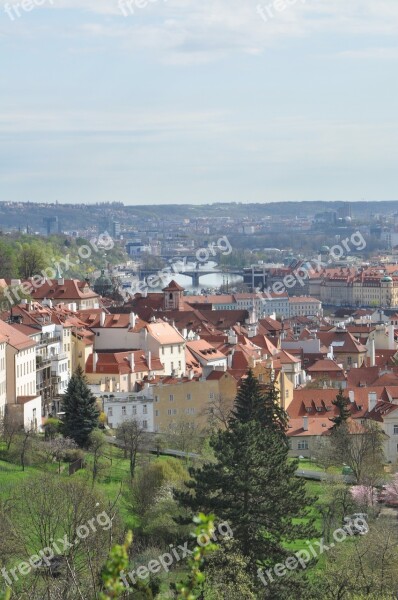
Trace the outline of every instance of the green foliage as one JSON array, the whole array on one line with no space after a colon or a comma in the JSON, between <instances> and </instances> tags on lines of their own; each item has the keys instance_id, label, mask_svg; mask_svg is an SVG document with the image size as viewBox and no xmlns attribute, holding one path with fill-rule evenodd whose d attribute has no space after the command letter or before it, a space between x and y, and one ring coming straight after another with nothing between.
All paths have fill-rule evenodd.
<instances>
[{"instance_id":1,"label":"green foliage","mask_svg":"<svg viewBox=\"0 0 398 600\"><path fill-rule=\"evenodd\" d=\"M177 600L195 600L201 596L205 579L205 576L202 569L206 558L210 553L215 551L219 547L215 544L211 542L205 546L196 546L188 562L190 570L190 574L186 581L177 584L176 587L178 593ZM197 538L202 535L212 537L214 533L214 515L207 515L200 513L192 519L197 526L191 536Z\"/></svg>"},{"instance_id":2,"label":"green foliage","mask_svg":"<svg viewBox=\"0 0 398 600\"><path fill-rule=\"evenodd\" d=\"M111 550L101 575L105 592L101 592L99 596L100 600L108 600L120 597L125 591L125 586L123 582L120 578L121 573L128 569L129 559L128 552L133 540L133 536L131 531L128 531L125 541L123 545L115 545Z\"/></svg>"},{"instance_id":3,"label":"green foliage","mask_svg":"<svg viewBox=\"0 0 398 600\"><path fill-rule=\"evenodd\" d=\"M49 417L46 421L43 426L46 441L47 440L49 440L54 439L61 429L61 422L58 418Z\"/></svg>"},{"instance_id":4,"label":"green foliage","mask_svg":"<svg viewBox=\"0 0 398 600\"><path fill-rule=\"evenodd\" d=\"M72 376L62 402L62 411L66 413L63 418L62 429L63 436L72 438L80 447L87 447L90 434L93 430L98 425L99 411L96 405L96 399L86 384L86 380L80 367L79 367Z\"/></svg>"},{"instance_id":5,"label":"green foliage","mask_svg":"<svg viewBox=\"0 0 398 600\"><path fill-rule=\"evenodd\" d=\"M253 578L249 573L248 559L243 556L239 549L235 540L227 538L221 541L217 550L206 558L204 572L205 570L206 579L204 585L204 600L256 600L256 596L253 582Z\"/></svg>"},{"instance_id":6,"label":"green foliage","mask_svg":"<svg viewBox=\"0 0 398 600\"><path fill-rule=\"evenodd\" d=\"M264 394L258 381L254 376L252 370L249 370L247 376L243 381L240 387L236 398L231 420L238 421L242 423L246 423L255 420L259 421L263 426L274 431L284 432L287 428L287 414L280 405L278 392L273 384Z\"/></svg>"},{"instance_id":7,"label":"green foliage","mask_svg":"<svg viewBox=\"0 0 398 600\"><path fill-rule=\"evenodd\" d=\"M347 421L350 417L351 413L348 407L350 405L350 401L348 397L344 396L342 389L341 387L336 397L336 399L332 401L332 404L338 408L339 412L338 416L330 419L330 421L334 423L333 429L335 429Z\"/></svg>"},{"instance_id":8,"label":"green foliage","mask_svg":"<svg viewBox=\"0 0 398 600\"><path fill-rule=\"evenodd\" d=\"M214 463L205 463L201 469L190 469L191 481L186 483L187 491L175 492L180 505L195 514L200 511L214 513L220 519L229 523L242 555L248 559L252 570L256 570L256 563L263 565L273 565L285 556L284 544L289 541L310 537L315 533L307 506L314 500L306 496L305 481L295 477L298 462L289 460L285 434L280 429L279 413L275 412L275 423L270 422L265 430L261 406L255 397L249 399L250 413L245 408L243 394L239 398L239 410L235 411L235 418L231 421L229 430L218 432L212 436L211 443L216 459Z\"/></svg>"}]
</instances>

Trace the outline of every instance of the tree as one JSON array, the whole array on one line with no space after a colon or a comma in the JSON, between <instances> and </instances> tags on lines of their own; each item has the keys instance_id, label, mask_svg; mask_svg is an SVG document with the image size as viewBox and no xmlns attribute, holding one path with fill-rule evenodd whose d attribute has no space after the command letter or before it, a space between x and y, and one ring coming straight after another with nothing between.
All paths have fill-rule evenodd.
<instances>
[{"instance_id":1,"label":"tree","mask_svg":"<svg viewBox=\"0 0 398 600\"><path fill-rule=\"evenodd\" d=\"M232 412L231 421L235 420L244 423L256 420L262 424L262 426L282 434L286 431L288 418L286 413L279 403L279 394L274 384L268 387L264 394L257 379L253 374L251 368L247 374L240 387L236 398L234 408Z\"/></svg>"},{"instance_id":2,"label":"tree","mask_svg":"<svg viewBox=\"0 0 398 600\"><path fill-rule=\"evenodd\" d=\"M372 512L376 509L378 502L378 493L377 489L371 486L362 485L352 486L351 491L352 497L354 501L361 511L369 511L369 508Z\"/></svg>"},{"instance_id":3,"label":"tree","mask_svg":"<svg viewBox=\"0 0 398 600\"><path fill-rule=\"evenodd\" d=\"M354 512L355 506L351 492L350 487L343 482L331 478L327 480L323 486L321 498L318 501L316 507L319 511L322 517L322 537L328 542L331 538L332 533L342 525L344 517Z\"/></svg>"},{"instance_id":4,"label":"tree","mask_svg":"<svg viewBox=\"0 0 398 600\"><path fill-rule=\"evenodd\" d=\"M92 479L93 485L100 472L101 468L101 459L104 455L107 444L106 438L102 432L98 430L95 430L90 433L89 440L89 449L93 457L92 475Z\"/></svg>"},{"instance_id":5,"label":"tree","mask_svg":"<svg viewBox=\"0 0 398 600\"><path fill-rule=\"evenodd\" d=\"M265 566L274 564L286 554L283 545L286 541L311 536L314 532L307 505L314 499L307 498L304 480L295 477L298 461L290 461L288 457L288 445L286 436L280 429L279 413L275 415L275 423L265 431L261 411L257 409L256 399L251 396L248 403L252 408L250 419L245 408L244 398L240 392L237 399L237 408L228 430L214 433L210 442L217 460L213 463L206 463L202 468L189 470L192 479L186 483L186 491L175 491L176 497L182 507L194 513L201 511L213 513L220 519L228 522L234 533L234 537L239 543L239 551L248 559L252 569L256 569L257 562ZM251 389L256 388L251 381Z\"/></svg>"},{"instance_id":6,"label":"tree","mask_svg":"<svg viewBox=\"0 0 398 600\"><path fill-rule=\"evenodd\" d=\"M357 483L365 483L368 485L374 485L380 477L383 469L383 450L384 434L377 422L370 420L366 420L362 425L355 420L347 423L343 423L334 429L330 437L330 452L336 465L346 464L351 468L355 477Z\"/></svg>"},{"instance_id":7,"label":"tree","mask_svg":"<svg viewBox=\"0 0 398 600\"><path fill-rule=\"evenodd\" d=\"M170 424L167 438L171 448L175 450L178 450L187 454L191 452L197 452L200 450L203 440L203 432L200 426L189 419L185 417L181 417Z\"/></svg>"},{"instance_id":8,"label":"tree","mask_svg":"<svg viewBox=\"0 0 398 600\"><path fill-rule=\"evenodd\" d=\"M62 402L62 410L64 414L62 426L62 432L65 437L71 438L76 442L79 447L88 447L90 433L97 427L100 413L96 405L96 399L88 387L82 370L79 365L75 372L72 376Z\"/></svg>"},{"instance_id":9,"label":"tree","mask_svg":"<svg viewBox=\"0 0 398 600\"><path fill-rule=\"evenodd\" d=\"M374 522L366 535L353 536L351 540L337 545L324 554L322 564L322 576L314 579L313 599L321 598L327 600L359 600L363 598L375 600L393 600L396 596L398 581L398 571L393 567L398 561L398 550L394 522L390 524L385 524L379 519Z\"/></svg>"},{"instance_id":10,"label":"tree","mask_svg":"<svg viewBox=\"0 0 398 600\"><path fill-rule=\"evenodd\" d=\"M130 476L131 481L134 479L138 452L140 448L144 448L146 444L147 440L145 431L137 421L132 419L133 420L127 420L118 426L116 432L116 438L122 442L125 454L125 458L129 458Z\"/></svg>"},{"instance_id":11,"label":"tree","mask_svg":"<svg viewBox=\"0 0 398 600\"><path fill-rule=\"evenodd\" d=\"M62 472L61 471L61 463L68 450L72 450L77 448L75 441L69 438L57 437L43 443L41 447L44 453L49 459L51 462L55 460L58 464L58 473Z\"/></svg>"},{"instance_id":12,"label":"tree","mask_svg":"<svg viewBox=\"0 0 398 600\"><path fill-rule=\"evenodd\" d=\"M81 478L64 478L48 473L44 475L33 475L17 484L9 501L8 515L15 538L20 540L20 547L3 562L4 557L0 556L0 564L4 565L12 579L9 567L15 566L24 557L39 555L41 550L49 559L18 580L16 598L29 598L29 600L73 600L85 598L90 599L98 598L100 587L100 573L110 547L119 541L120 524L115 510L106 503L103 497Z\"/></svg>"},{"instance_id":13,"label":"tree","mask_svg":"<svg viewBox=\"0 0 398 600\"><path fill-rule=\"evenodd\" d=\"M6 411L2 418L0 420L0 434L6 445L7 452L9 451L12 443L15 437L21 430L22 426L18 418L10 411Z\"/></svg>"},{"instance_id":14,"label":"tree","mask_svg":"<svg viewBox=\"0 0 398 600\"><path fill-rule=\"evenodd\" d=\"M47 261L43 245L36 242L30 243L23 243L18 258L19 272L21 277L25 279L38 275L46 268Z\"/></svg>"},{"instance_id":15,"label":"tree","mask_svg":"<svg viewBox=\"0 0 398 600\"><path fill-rule=\"evenodd\" d=\"M232 411L234 403L231 399L227 398L222 395L216 395L214 399L210 400L202 410L201 414L207 417L209 428L211 430L221 428L227 429L232 415Z\"/></svg>"},{"instance_id":16,"label":"tree","mask_svg":"<svg viewBox=\"0 0 398 600\"><path fill-rule=\"evenodd\" d=\"M16 274L15 254L10 244L0 239L0 278L14 278Z\"/></svg>"},{"instance_id":17,"label":"tree","mask_svg":"<svg viewBox=\"0 0 398 600\"><path fill-rule=\"evenodd\" d=\"M206 578L204 585L204 600L254 600L257 598L252 578L248 572L248 559L243 556L237 547L235 540L231 539L224 539L219 544L218 550L211 554L206 558L204 571Z\"/></svg>"},{"instance_id":18,"label":"tree","mask_svg":"<svg viewBox=\"0 0 398 600\"><path fill-rule=\"evenodd\" d=\"M398 473L396 473L393 477L391 481L386 485L384 492L384 498L386 503L388 504L392 504L396 505L398 502Z\"/></svg>"},{"instance_id":19,"label":"tree","mask_svg":"<svg viewBox=\"0 0 398 600\"><path fill-rule=\"evenodd\" d=\"M338 408L339 412L338 416L330 419L330 421L334 423L333 429L335 429L341 425L347 422L347 420L351 417L351 413L348 407L350 405L350 401L348 397L344 396L342 389L341 387L336 397L336 399L332 401L332 404Z\"/></svg>"}]
</instances>

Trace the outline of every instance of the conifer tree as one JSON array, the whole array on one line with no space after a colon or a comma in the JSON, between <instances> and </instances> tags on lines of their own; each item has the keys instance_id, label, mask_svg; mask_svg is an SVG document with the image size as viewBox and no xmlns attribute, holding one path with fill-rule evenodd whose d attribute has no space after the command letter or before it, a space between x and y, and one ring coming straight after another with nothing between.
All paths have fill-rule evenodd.
<instances>
[{"instance_id":1,"label":"conifer tree","mask_svg":"<svg viewBox=\"0 0 398 600\"><path fill-rule=\"evenodd\" d=\"M96 399L88 387L84 374L79 365L75 372L72 376L62 402L62 410L65 414L63 418L62 429L63 436L73 439L80 447L86 447L89 442L89 435L98 424L99 412L96 405Z\"/></svg>"},{"instance_id":2,"label":"conifer tree","mask_svg":"<svg viewBox=\"0 0 398 600\"><path fill-rule=\"evenodd\" d=\"M342 388L340 386L339 392L336 397L336 399L332 401L332 404L338 408L339 412L337 416L330 419L329 420L334 423L332 430L337 429L340 425L345 424L350 417L351 413L349 409L350 401L348 397L344 396Z\"/></svg>"},{"instance_id":3,"label":"conifer tree","mask_svg":"<svg viewBox=\"0 0 398 600\"><path fill-rule=\"evenodd\" d=\"M262 426L282 433L286 431L287 427L287 414L280 405L279 398L279 394L273 382L266 391L262 391L258 380L250 369L246 377L242 382L235 400L235 405L231 417L231 422L236 421L243 423L256 420L262 424Z\"/></svg>"},{"instance_id":4,"label":"conifer tree","mask_svg":"<svg viewBox=\"0 0 398 600\"><path fill-rule=\"evenodd\" d=\"M269 396L269 410L263 412L259 407L259 398L254 392L259 389L257 380L249 372L249 385L243 384L237 397L235 411L228 430L213 434L210 444L214 451L215 462L206 464L200 469L190 468L191 479L186 485L188 490L174 493L180 505L192 513L198 512L213 513L221 520L228 522L239 545L240 552L249 559L250 569L257 571L258 563L264 566L273 565L285 556L283 545L286 541L309 537L314 533L308 507L312 500L306 496L305 481L295 477L298 462L288 460L288 446L285 433L281 429L278 417L271 409L276 395ZM249 388L251 393L246 406L242 390ZM273 421L264 427L264 414Z\"/></svg>"}]
</instances>

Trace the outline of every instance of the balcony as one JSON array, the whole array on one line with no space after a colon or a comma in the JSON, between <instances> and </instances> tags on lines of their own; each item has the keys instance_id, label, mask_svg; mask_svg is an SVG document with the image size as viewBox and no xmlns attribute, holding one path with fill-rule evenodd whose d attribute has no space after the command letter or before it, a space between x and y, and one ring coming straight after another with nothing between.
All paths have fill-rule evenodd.
<instances>
[{"instance_id":1,"label":"balcony","mask_svg":"<svg viewBox=\"0 0 398 600\"><path fill-rule=\"evenodd\" d=\"M45 336L41 336L39 343L38 341L38 346L39 348L48 346L49 344L58 343L62 341L60 336L47 336L43 335Z\"/></svg>"},{"instance_id":2,"label":"balcony","mask_svg":"<svg viewBox=\"0 0 398 600\"><path fill-rule=\"evenodd\" d=\"M52 357L51 355L51 360L54 361L59 361L63 360L68 359L68 354L64 352L60 352L56 354L55 353Z\"/></svg>"},{"instance_id":3,"label":"balcony","mask_svg":"<svg viewBox=\"0 0 398 600\"><path fill-rule=\"evenodd\" d=\"M40 370L48 367L51 366L51 359L47 358L48 357L36 356L36 370Z\"/></svg>"}]
</instances>

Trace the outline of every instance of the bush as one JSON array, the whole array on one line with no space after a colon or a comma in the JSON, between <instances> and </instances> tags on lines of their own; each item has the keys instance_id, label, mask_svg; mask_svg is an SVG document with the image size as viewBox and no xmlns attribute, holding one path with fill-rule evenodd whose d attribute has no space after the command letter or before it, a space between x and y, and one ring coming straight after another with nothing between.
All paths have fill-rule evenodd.
<instances>
[{"instance_id":1,"label":"bush","mask_svg":"<svg viewBox=\"0 0 398 600\"><path fill-rule=\"evenodd\" d=\"M78 460L84 460L85 456L85 455L84 451L79 448L74 449L66 450L63 458L65 462L72 463Z\"/></svg>"}]
</instances>

